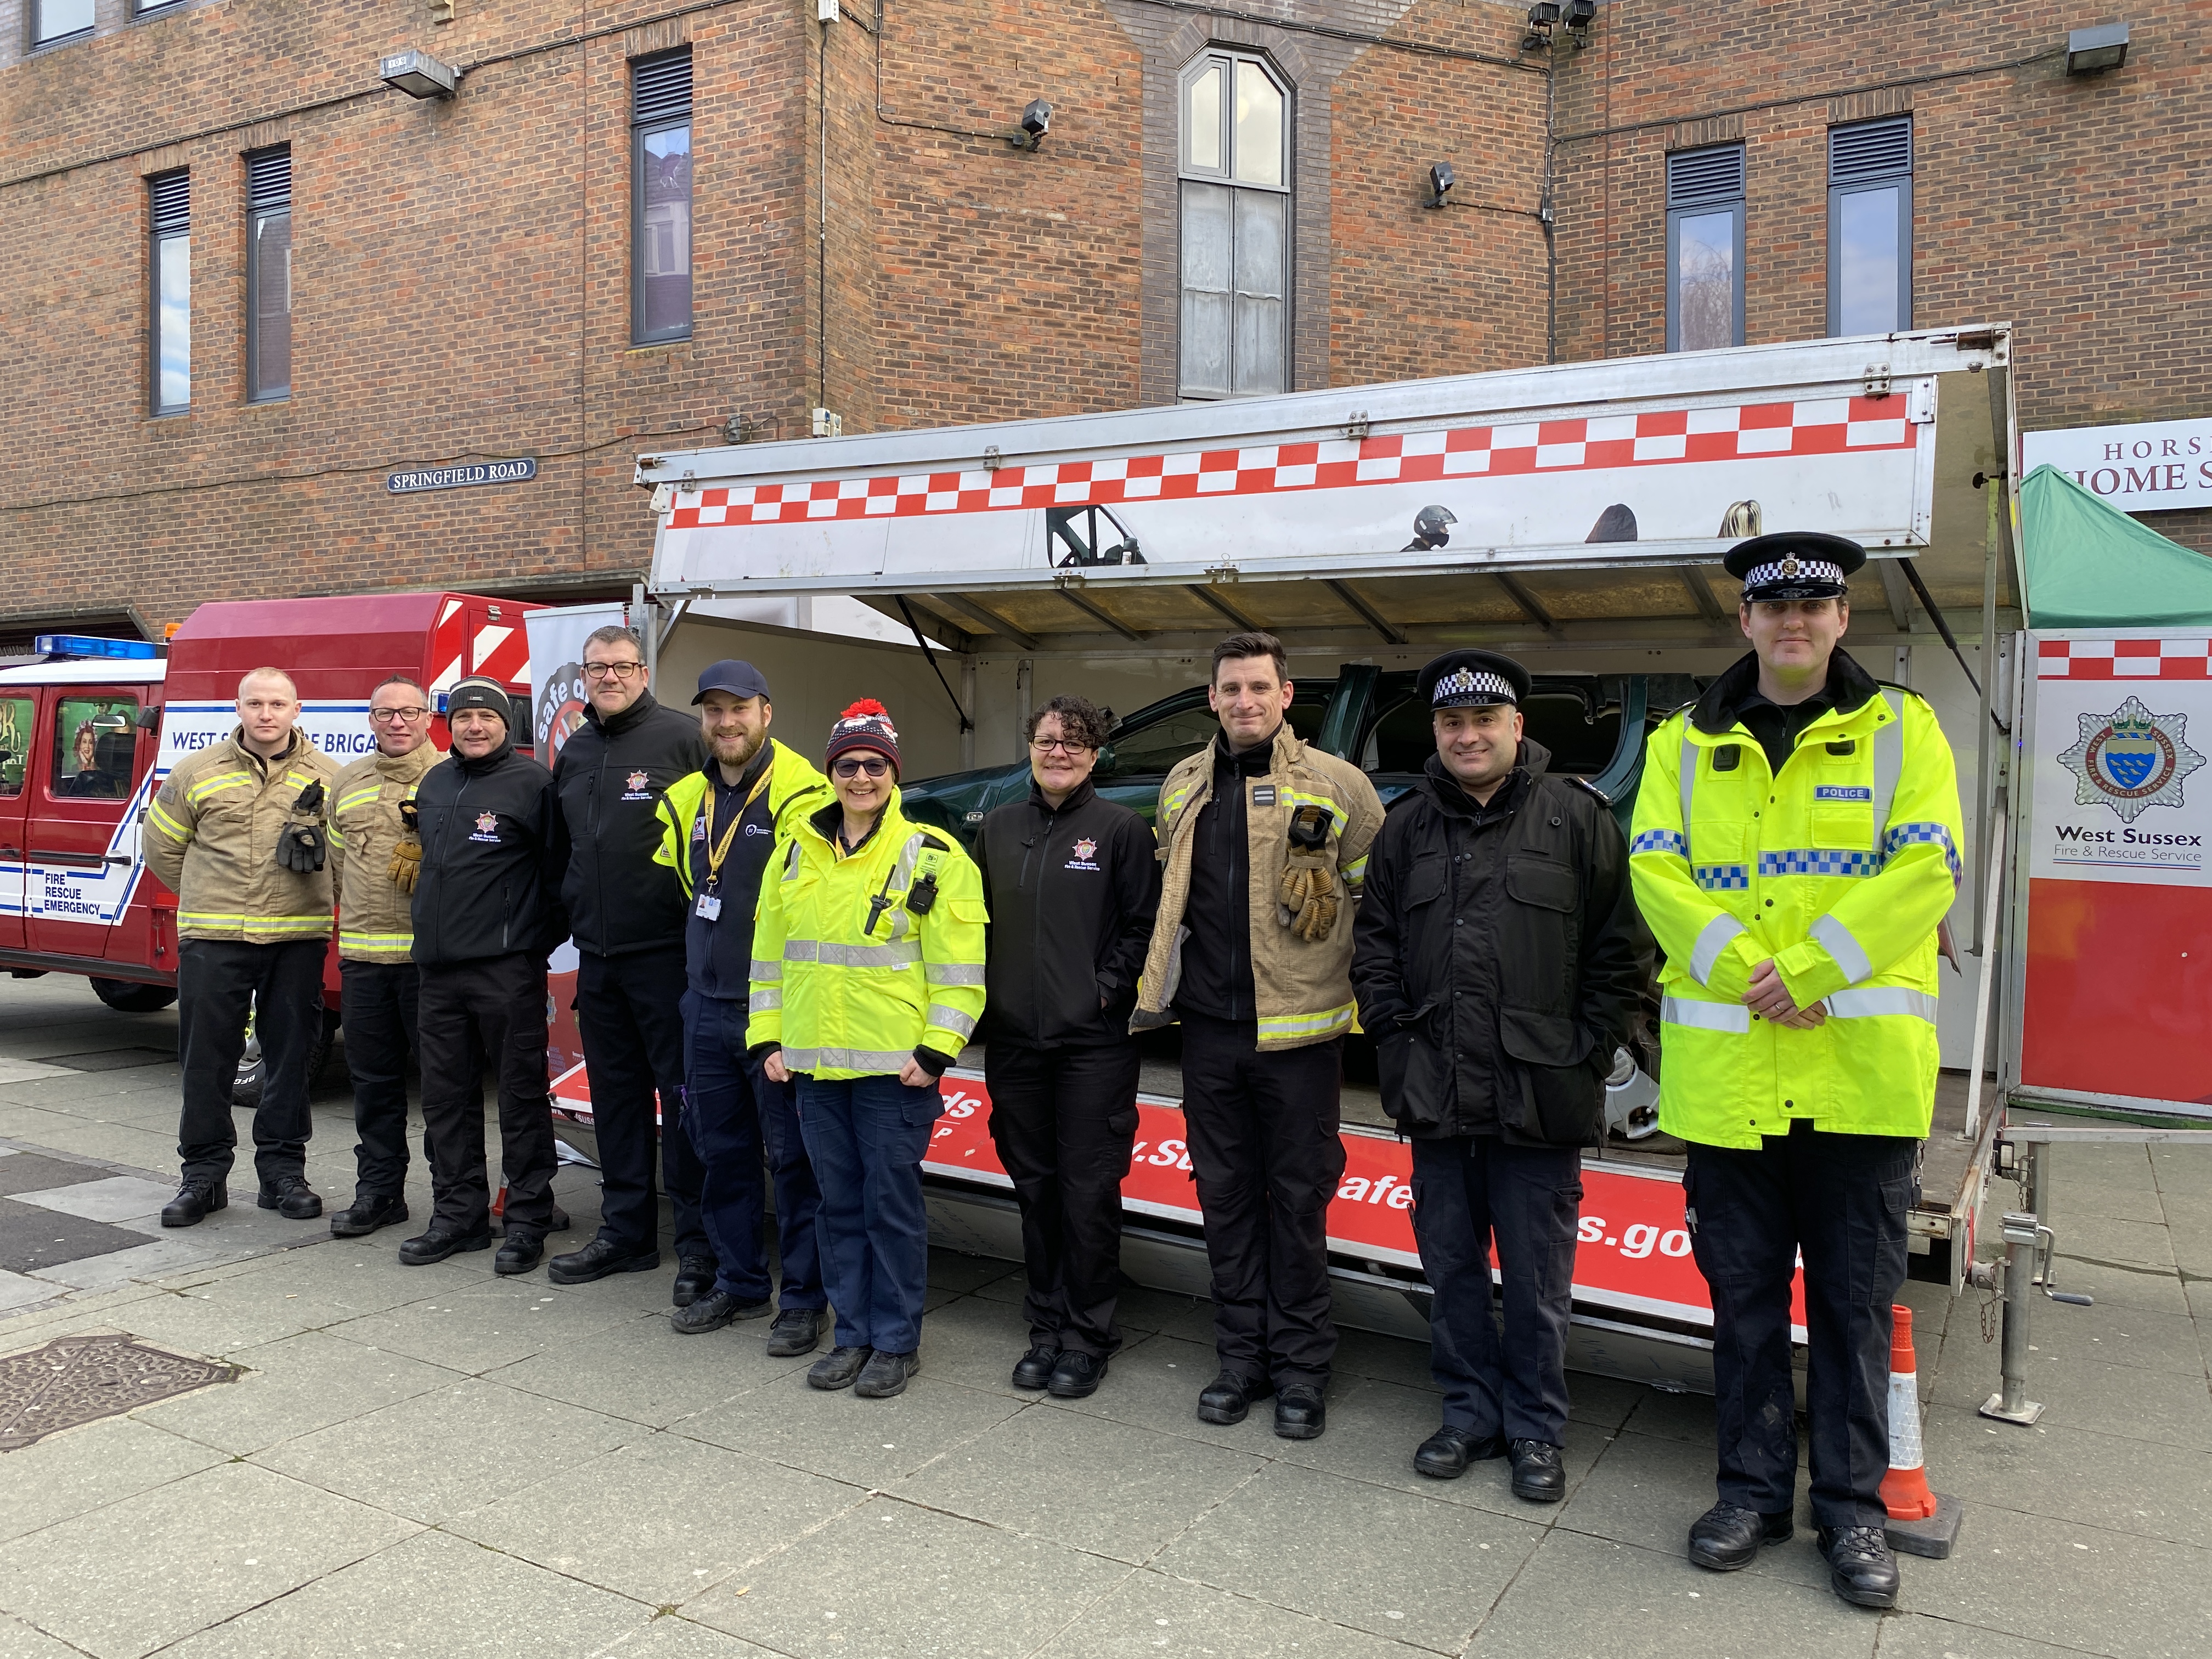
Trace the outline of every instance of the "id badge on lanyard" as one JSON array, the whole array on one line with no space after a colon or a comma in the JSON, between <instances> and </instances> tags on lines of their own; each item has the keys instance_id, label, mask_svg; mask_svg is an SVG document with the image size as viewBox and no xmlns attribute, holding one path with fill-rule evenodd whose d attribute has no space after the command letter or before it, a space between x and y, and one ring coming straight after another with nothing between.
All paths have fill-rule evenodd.
<instances>
[{"instance_id":1,"label":"id badge on lanyard","mask_svg":"<svg viewBox=\"0 0 2212 1659\"><path fill-rule=\"evenodd\" d=\"M722 907L722 900L712 891L702 891L697 896L696 913L698 916L711 922L719 920Z\"/></svg>"}]
</instances>

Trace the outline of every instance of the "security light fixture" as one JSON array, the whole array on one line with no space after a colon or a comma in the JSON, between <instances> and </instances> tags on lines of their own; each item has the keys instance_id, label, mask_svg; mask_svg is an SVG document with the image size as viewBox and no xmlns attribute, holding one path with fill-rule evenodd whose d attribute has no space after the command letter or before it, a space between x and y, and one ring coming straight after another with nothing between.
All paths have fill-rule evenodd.
<instances>
[{"instance_id":1,"label":"security light fixture","mask_svg":"<svg viewBox=\"0 0 2212 1659\"><path fill-rule=\"evenodd\" d=\"M380 58L379 74L381 80L417 99L449 98L456 93L459 76L453 69L416 48Z\"/></svg>"},{"instance_id":2,"label":"security light fixture","mask_svg":"<svg viewBox=\"0 0 2212 1659\"><path fill-rule=\"evenodd\" d=\"M1424 204L1425 207L1431 210L1441 209L1447 204L1446 199L1455 181L1455 171L1448 161L1440 161L1431 165L1429 178L1431 186L1431 199Z\"/></svg>"},{"instance_id":3,"label":"security light fixture","mask_svg":"<svg viewBox=\"0 0 2212 1659\"><path fill-rule=\"evenodd\" d=\"M1547 50L1551 44L1553 31L1561 15L1561 5L1555 0L1538 0L1537 3L1531 5L1527 15L1528 29L1522 43L1523 51Z\"/></svg>"},{"instance_id":4,"label":"security light fixture","mask_svg":"<svg viewBox=\"0 0 2212 1659\"><path fill-rule=\"evenodd\" d=\"M2069 31L2066 58L2066 73L2070 76L2101 73L2124 65L2130 40L2130 26L2125 21Z\"/></svg>"},{"instance_id":5,"label":"security light fixture","mask_svg":"<svg viewBox=\"0 0 2212 1659\"><path fill-rule=\"evenodd\" d=\"M1020 117L1020 131L1010 137L1009 142L1018 149L1036 151L1048 131L1054 106L1042 99L1036 99L1027 105Z\"/></svg>"},{"instance_id":6,"label":"security light fixture","mask_svg":"<svg viewBox=\"0 0 2212 1659\"><path fill-rule=\"evenodd\" d=\"M1565 0L1562 16L1576 47L1579 49L1588 45L1589 27L1594 19L1595 8L1595 0Z\"/></svg>"}]
</instances>

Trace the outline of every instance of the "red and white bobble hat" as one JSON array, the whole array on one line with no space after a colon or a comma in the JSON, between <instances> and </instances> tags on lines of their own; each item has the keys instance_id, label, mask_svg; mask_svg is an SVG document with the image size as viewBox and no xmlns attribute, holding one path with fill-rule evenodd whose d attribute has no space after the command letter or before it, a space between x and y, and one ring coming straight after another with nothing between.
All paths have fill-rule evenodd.
<instances>
[{"instance_id":1,"label":"red and white bobble hat","mask_svg":"<svg viewBox=\"0 0 2212 1659\"><path fill-rule=\"evenodd\" d=\"M848 706L834 725L825 755L824 768L831 766L840 754L851 750L866 750L881 753L890 760L895 775L901 769L896 732L886 708L875 699L863 698Z\"/></svg>"}]
</instances>

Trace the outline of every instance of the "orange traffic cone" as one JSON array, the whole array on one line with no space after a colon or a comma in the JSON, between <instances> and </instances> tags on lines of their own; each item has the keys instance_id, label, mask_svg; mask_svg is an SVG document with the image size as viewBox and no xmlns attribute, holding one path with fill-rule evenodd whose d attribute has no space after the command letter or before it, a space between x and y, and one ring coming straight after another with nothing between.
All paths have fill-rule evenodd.
<instances>
[{"instance_id":1,"label":"orange traffic cone","mask_svg":"<svg viewBox=\"0 0 2212 1659\"><path fill-rule=\"evenodd\" d=\"M1917 1389L1917 1363L1912 1343L1911 1309L1901 1305L1893 1306L1893 1333L1889 1400L1889 1470L1881 1484L1880 1495L1892 1520L1921 1521L1935 1516L1937 1503L1927 1482Z\"/></svg>"},{"instance_id":2,"label":"orange traffic cone","mask_svg":"<svg viewBox=\"0 0 2212 1659\"><path fill-rule=\"evenodd\" d=\"M1941 1560L1951 1554L1962 1519L1962 1508L1955 1498L1932 1492L1926 1478L1910 1308L1893 1305L1889 1413L1889 1470L1881 1484L1880 1495L1888 1512L1885 1533L1893 1549Z\"/></svg>"}]
</instances>

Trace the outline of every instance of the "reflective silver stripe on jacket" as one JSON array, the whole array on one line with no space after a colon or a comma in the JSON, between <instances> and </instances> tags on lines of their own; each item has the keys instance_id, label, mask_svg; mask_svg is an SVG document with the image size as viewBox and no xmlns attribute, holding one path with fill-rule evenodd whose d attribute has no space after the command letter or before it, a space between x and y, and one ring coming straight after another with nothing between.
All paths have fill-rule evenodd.
<instances>
[{"instance_id":1,"label":"reflective silver stripe on jacket","mask_svg":"<svg viewBox=\"0 0 2212 1659\"><path fill-rule=\"evenodd\" d=\"M982 965L932 963L926 967L926 981L930 987L950 986L981 986L987 984L986 969Z\"/></svg>"},{"instance_id":2,"label":"reflective silver stripe on jacket","mask_svg":"<svg viewBox=\"0 0 2212 1659\"><path fill-rule=\"evenodd\" d=\"M1662 998L1662 1023L1740 1035L1748 1034L1751 1018L1749 1008L1740 1004L1723 1004L1668 996Z\"/></svg>"},{"instance_id":3,"label":"reflective silver stripe on jacket","mask_svg":"<svg viewBox=\"0 0 2212 1659\"><path fill-rule=\"evenodd\" d=\"M784 1002L781 989L758 989L750 993L748 1002L748 1013L756 1014L764 1012L781 1009Z\"/></svg>"},{"instance_id":4,"label":"reflective silver stripe on jacket","mask_svg":"<svg viewBox=\"0 0 2212 1659\"><path fill-rule=\"evenodd\" d=\"M1868 978L1874 973L1870 959L1857 940L1832 913L1820 917L1809 929L1809 937L1824 946L1846 976L1847 984Z\"/></svg>"},{"instance_id":5,"label":"reflective silver stripe on jacket","mask_svg":"<svg viewBox=\"0 0 2212 1659\"><path fill-rule=\"evenodd\" d=\"M883 945L857 945L793 939L786 943L783 960L794 963L817 962L826 965L849 967L905 967L922 961L922 948L919 940L902 940Z\"/></svg>"},{"instance_id":6,"label":"reflective silver stripe on jacket","mask_svg":"<svg viewBox=\"0 0 2212 1659\"><path fill-rule=\"evenodd\" d=\"M1935 994L1901 986L1836 991L1825 1000L1830 1015L1839 1019L1889 1016L1906 1016L1919 1018L1933 1025L1936 1023L1938 998Z\"/></svg>"},{"instance_id":7,"label":"reflective silver stripe on jacket","mask_svg":"<svg viewBox=\"0 0 2212 1659\"><path fill-rule=\"evenodd\" d=\"M834 1048L798 1048L786 1047L781 1051L783 1064L791 1072L812 1073L830 1068L870 1073L897 1074L913 1056L913 1050L877 1051Z\"/></svg>"},{"instance_id":8,"label":"reflective silver stripe on jacket","mask_svg":"<svg viewBox=\"0 0 2212 1659\"><path fill-rule=\"evenodd\" d=\"M1682 854L1686 861L1690 857L1690 841L1694 789L1698 758L1698 747L1690 738L1691 725L1689 718L1686 715L1680 765L1680 784Z\"/></svg>"},{"instance_id":9,"label":"reflective silver stripe on jacket","mask_svg":"<svg viewBox=\"0 0 2212 1659\"><path fill-rule=\"evenodd\" d=\"M760 981L780 981L782 977L781 960L753 958L750 963L750 979Z\"/></svg>"},{"instance_id":10,"label":"reflective silver stripe on jacket","mask_svg":"<svg viewBox=\"0 0 2212 1659\"><path fill-rule=\"evenodd\" d=\"M1709 981L1720 957L1735 938L1746 931L1744 925L1731 915L1723 913L1712 918L1701 931L1694 945L1690 964L1691 974L1702 984Z\"/></svg>"},{"instance_id":11,"label":"reflective silver stripe on jacket","mask_svg":"<svg viewBox=\"0 0 2212 1659\"><path fill-rule=\"evenodd\" d=\"M1891 718L1887 723L1877 726L1872 740L1873 783L1873 822L1871 849L1879 862L1883 853L1888 818L1902 770L1904 738L1903 708L1898 694L1885 690L1880 694Z\"/></svg>"},{"instance_id":12,"label":"reflective silver stripe on jacket","mask_svg":"<svg viewBox=\"0 0 2212 1659\"><path fill-rule=\"evenodd\" d=\"M933 1003L927 1006L926 1020L928 1026L950 1031L965 1040L972 1036L976 1025L975 1018L941 1004Z\"/></svg>"}]
</instances>

